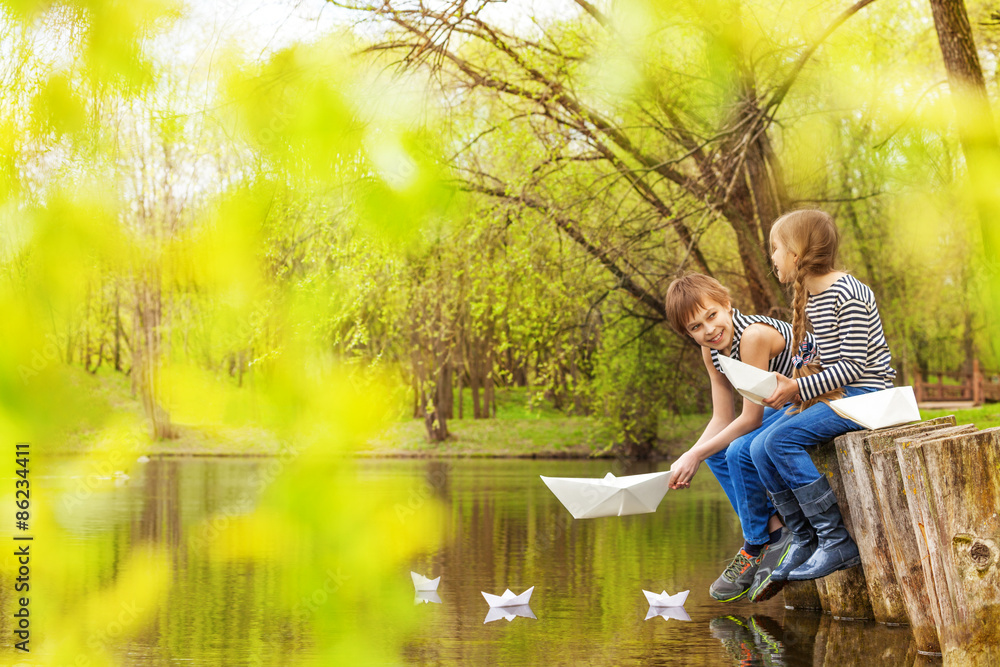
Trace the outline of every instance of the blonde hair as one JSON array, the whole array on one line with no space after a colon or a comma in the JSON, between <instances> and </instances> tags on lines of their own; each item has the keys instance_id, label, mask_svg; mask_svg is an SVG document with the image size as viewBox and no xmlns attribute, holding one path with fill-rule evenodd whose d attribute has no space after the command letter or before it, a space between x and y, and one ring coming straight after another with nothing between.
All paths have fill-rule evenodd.
<instances>
[{"instance_id":1,"label":"blonde hair","mask_svg":"<svg viewBox=\"0 0 1000 667\"><path fill-rule=\"evenodd\" d=\"M792 327L793 339L797 353L800 344L806 340L807 320L806 308L808 293L803 281L810 275L823 275L835 269L839 244L839 233L831 216L823 211L807 209L793 211L782 215L773 223L770 234L770 240L777 239L789 253L797 257L792 278L793 290L792 308L793 312ZM804 402L789 412L802 411L818 402L827 402L843 397L843 388L838 388L820 396ZM793 378L806 377L822 370L822 365L817 358L807 365L793 370Z\"/></svg>"},{"instance_id":2,"label":"blonde hair","mask_svg":"<svg viewBox=\"0 0 1000 667\"><path fill-rule=\"evenodd\" d=\"M667 290L665 301L665 312L670 326L680 334L687 334L687 325L697 309L704 306L706 300L713 300L722 305L732 303L727 289L715 279L703 274L694 273L686 275L671 282Z\"/></svg>"}]
</instances>

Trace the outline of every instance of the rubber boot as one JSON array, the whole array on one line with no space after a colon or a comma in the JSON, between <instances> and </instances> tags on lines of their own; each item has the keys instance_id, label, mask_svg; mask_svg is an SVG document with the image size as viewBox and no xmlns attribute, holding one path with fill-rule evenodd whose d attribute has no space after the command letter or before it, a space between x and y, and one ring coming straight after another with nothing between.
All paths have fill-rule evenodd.
<instances>
[{"instance_id":1,"label":"rubber boot","mask_svg":"<svg viewBox=\"0 0 1000 667\"><path fill-rule=\"evenodd\" d=\"M818 543L816 551L800 566L788 573L787 581L802 581L820 578L837 571L858 565L860 561L859 549L847 531L835 497L826 478L822 477L815 482L793 491L803 513L817 535Z\"/></svg>"}]
</instances>

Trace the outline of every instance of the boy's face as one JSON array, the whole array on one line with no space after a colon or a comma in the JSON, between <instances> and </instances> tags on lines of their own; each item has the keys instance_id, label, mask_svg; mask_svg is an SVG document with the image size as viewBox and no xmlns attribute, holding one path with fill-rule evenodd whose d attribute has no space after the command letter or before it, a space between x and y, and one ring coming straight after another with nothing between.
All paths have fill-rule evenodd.
<instances>
[{"instance_id":1,"label":"boy's face","mask_svg":"<svg viewBox=\"0 0 1000 667\"><path fill-rule=\"evenodd\" d=\"M693 313L686 326L686 331L699 345L713 349L723 351L728 354L731 348L734 333L731 306L728 302L724 304L711 300L705 300Z\"/></svg>"}]
</instances>

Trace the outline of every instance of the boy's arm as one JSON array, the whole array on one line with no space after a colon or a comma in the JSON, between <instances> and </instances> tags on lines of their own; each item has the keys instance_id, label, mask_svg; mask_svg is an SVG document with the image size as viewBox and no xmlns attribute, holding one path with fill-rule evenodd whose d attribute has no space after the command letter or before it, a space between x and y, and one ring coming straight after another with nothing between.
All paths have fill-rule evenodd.
<instances>
[{"instance_id":1,"label":"boy's arm","mask_svg":"<svg viewBox=\"0 0 1000 667\"><path fill-rule=\"evenodd\" d=\"M763 407L744 398L742 413L734 419L732 405L733 390L728 380L712 366L710 355L707 362L713 390L713 417L705 431L696 443L672 465L671 488L686 488L702 461L725 448L735 439L756 429L762 424ZM761 324L752 325L745 330L740 342L740 356L744 362L765 370L771 357L779 352L786 345L783 336L774 328ZM716 407L729 406L728 419L718 419ZM725 399L722 393L716 394L716 382L724 386ZM719 399L723 399L724 403L720 404Z\"/></svg>"}]
</instances>

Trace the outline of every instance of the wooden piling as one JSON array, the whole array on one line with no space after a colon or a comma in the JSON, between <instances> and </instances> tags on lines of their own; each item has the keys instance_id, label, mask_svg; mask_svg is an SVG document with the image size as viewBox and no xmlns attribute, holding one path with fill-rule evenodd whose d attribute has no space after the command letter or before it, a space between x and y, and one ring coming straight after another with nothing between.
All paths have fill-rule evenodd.
<instances>
[{"instance_id":1,"label":"wooden piling","mask_svg":"<svg viewBox=\"0 0 1000 667\"><path fill-rule=\"evenodd\" d=\"M816 582L812 581L796 581L794 582L787 582L785 586L782 590L783 594L785 607L789 609L808 610L822 610L823 608L817 588Z\"/></svg>"},{"instance_id":2,"label":"wooden piling","mask_svg":"<svg viewBox=\"0 0 1000 667\"><path fill-rule=\"evenodd\" d=\"M926 432L955 424L955 418L951 416L920 423L874 431L868 430L851 432L836 438L835 444L845 497L849 499L851 534L857 543L864 567L865 579L875 621L883 623L905 624L909 621L901 589L896 577L886 533L882 529L884 522L877 495L870 459L873 441L893 443L894 438ZM845 513L845 504L841 501L841 512Z\"/></svg>"},{"instance_id":3,"label":"wooden piling","mask_svg":"<svg viewBox=\"0 0 1000 667\"><path fill-rule=\"evenodd\" d=\"M863 566L861 565L836 572L824 578L817 586L823 609L839 619L872 619L874 615L866 585ZM827 445L812 448L810 452L813 461L820 473L826 476L837 498L841 513L848 531L853 537L856 533L850 519L850 501L845 492L836 447Z\"/></svg>"},{"instance_id":4,"label":"wooden piling","mask_svg":"<svg viewBox=\"0 0 1000 667\"><path fill-rule=\"evenodd\" d=\"M883 520L880 530L884 531L898 588L918 651L924 654L940 653L940 643L928 593L916 534L914 530L896 450L896 439L891 437L872 437L869 443L871 451L870 459L875 491ZM922 430L918 429L908 432L902 440L912 442L924 437L935 438L976 431L973 425L965 425Z\"/></svg>"},{"instance_id":5,"label":"wooden piling","mask_svg":"<svg viewBox=\"0 0 1000 667\"><path fill-rule=\"evenodd\" d=\"M923 527L934 580L934 588L943 619L939 632L944 660L949 666L984 665L1000 664L1000 479L1000 427L970 434L923 441L909 448L917 486L924 486L924 493L911 494L925 519Z\"/></svg>"}]
</instances>

